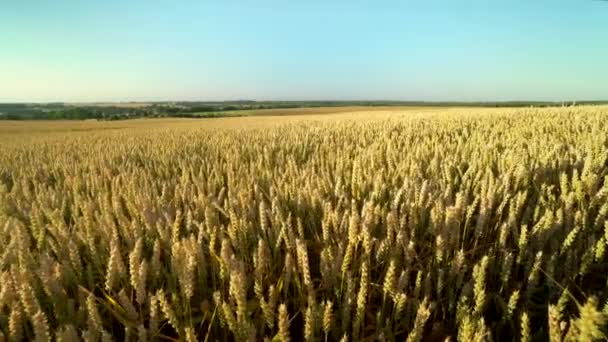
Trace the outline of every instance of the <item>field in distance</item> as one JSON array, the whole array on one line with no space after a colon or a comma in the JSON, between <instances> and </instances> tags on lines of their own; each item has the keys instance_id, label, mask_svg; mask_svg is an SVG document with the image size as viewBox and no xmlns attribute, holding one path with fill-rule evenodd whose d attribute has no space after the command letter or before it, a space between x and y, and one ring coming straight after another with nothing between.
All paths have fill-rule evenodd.
<instances>
[{"instance_id":1,"label":"field in distance","mask_svg":"<svg viewBox=\"0 0 608 342\"><path fill-rule=\"evenodd\" d=\"M89 132L99 130L119 130L145 128L196 127L204 129L238 129L271 127L276 125L308 121L362 120L375 120L392 117L396 118L403 115L414 115L432 112L450 112L458 108L434 107L413 107L405 106L401 107L383 106L372 107L368 106L348 106L346 107L325 107L245 110L223 113L224 117L210 118L151 118L114 121L80 120L5 121L0 121L0 135L5 134L17 133L22 134L60 132ZM477 108L472 111L486 111L492 109L481 109Z\"/></svg>"},{"instance_id":2,"label":"field in distance","mask_svg":"<svg viewBox=\"0 0 608 342\"><path fill-rule=\"evenodd\" d=\"M334 113L311 109L309 115L282 115L194 119L139 119L110 122L86 121L0 122L0 340L77 340L290 341L491 341L513 340L590 341L605 338L608 304L608 105L552 108L355 109Z\"/></svg>"},{"instance_id":3,"label":"field in distance","mask_svg":"<svg viewBox=\"0 0 608 342\"><path fill-rule=\"evenodd\" d=\"M280 116L303 115L339 114L340 113L361 113L384 112L399 112L410 111L421 112L443 110L449 110L451 107L415 106L336 106L334 107L313 107L291 108L283 108L261 109L248 110L228 111L222 112L222 114L228 116L232 115L237 116ZM202 112L200 113L192 113L195 115L204 115L209 113Z\"/></svg>"}]
</instances>

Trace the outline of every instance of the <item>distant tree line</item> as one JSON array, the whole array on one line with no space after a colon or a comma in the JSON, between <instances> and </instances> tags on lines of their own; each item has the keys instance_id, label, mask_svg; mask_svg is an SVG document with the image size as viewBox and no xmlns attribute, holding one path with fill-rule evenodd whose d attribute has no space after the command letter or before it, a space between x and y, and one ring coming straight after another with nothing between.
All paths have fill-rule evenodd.
<instances>
[{"instance_id":1,"label":"distant tree line","mask_svg":"<svg viewBox=\"0 0 608 342\"><path fill-rule=\"evenodd\" d=\"M0 104L0 119L7 120L109 120L120 120L138 117L143 117L162 116L150 107L134 108L109 107L91 106L67 106L45 105L28 105L16 104L8 105Z\"/></svg>"},{"instance_id":2,"label":"distant tree line","mask_svg":"<svg viewBox=\"0 0 608 342\"><path fill-rule=\"evenodd\" d=\"M316 107L365 106L405 106L454 107L458 106L479 107L540 107L593 104L608 104L608 101L559 102L525 101L491 102L435 102L413 101L263 101L259 102L243 100L243 101L209 102L159 102L139 107L81 105L83 106L66 105L62 103L33 104L13 103L0 104L0 120L85 120L89 119L100 120L120 120L136 118L165 117L200 118L229 116L239 116L238 111L266 109L278 109Z\"/></svg>"}]
</instances>

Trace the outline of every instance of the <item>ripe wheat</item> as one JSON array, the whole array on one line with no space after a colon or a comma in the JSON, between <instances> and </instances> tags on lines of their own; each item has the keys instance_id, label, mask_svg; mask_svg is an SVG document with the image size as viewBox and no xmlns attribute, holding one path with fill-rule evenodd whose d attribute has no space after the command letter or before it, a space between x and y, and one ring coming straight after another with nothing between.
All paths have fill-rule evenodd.
<instances>
[{"instance_id":1,"label":"ripe wheat","mask_svg":"<svg viewBox=\"0 0 608 342\"><path fill-rule=\"evenodd\" d=\"M96 130L89 132L4 133L0 143L0 340L187 340L354 340L514 340L589 341L606 338L608 257L608 107L587 107L536 109L464 110L386 115L376 119L343 116L340 120L310 120L252 129L208 129L181 124L128 126L125 130Z\"/></svg>"}]
</instances>

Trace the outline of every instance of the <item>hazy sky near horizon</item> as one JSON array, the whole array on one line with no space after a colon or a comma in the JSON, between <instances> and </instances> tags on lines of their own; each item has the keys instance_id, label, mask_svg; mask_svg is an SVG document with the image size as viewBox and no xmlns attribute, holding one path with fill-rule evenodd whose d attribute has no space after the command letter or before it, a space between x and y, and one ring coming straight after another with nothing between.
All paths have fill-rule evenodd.
<instances>
[{"instance_id":1,"label":"hazy sky near horizon","mask_svg":"<svg viewBox=\"0 0 608 342\"><path fill-rule=\"evenodd\" d=\"M129 1L5 0L0 5L0 102L23 101L121 101L254 99L258 100L371 99L458 101L608 99L608 2L596 0L430 1L359 1L355 0L257 1L133 0Z\"/></svg>"}]
</instances>

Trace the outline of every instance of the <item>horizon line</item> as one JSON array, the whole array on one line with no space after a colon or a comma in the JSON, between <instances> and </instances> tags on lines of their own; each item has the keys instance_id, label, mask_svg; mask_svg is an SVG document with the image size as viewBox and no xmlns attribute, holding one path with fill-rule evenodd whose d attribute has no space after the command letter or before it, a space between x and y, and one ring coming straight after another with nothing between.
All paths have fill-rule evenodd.
<instances>
[{"instance_id":1,"label":"horizon line","mask_svg":"<svg viewBox=\"0 0 608 342\"><path fill-rule=\"evenodd\" d=\"M436 103L517 103L569 103L576 102L589 103L608 102L608 99L590 99L544 100L529 100L521 99L499 100L405 100L383 99L360 99L356 100L332 99L287 99L289 100L275 99L270 100L264 99L233 99L229 100L110 100L106 101L102 100L88 101L8 101L0 100L0 104L115 104L133 103L140 104L150 103L154 104L161 103L225 103L248 102L262 103L266 102L311 103L317 102L322 103L363 103L367 102L390 103L427 103L431 104Z\"/></svg>"}]
</instances>

